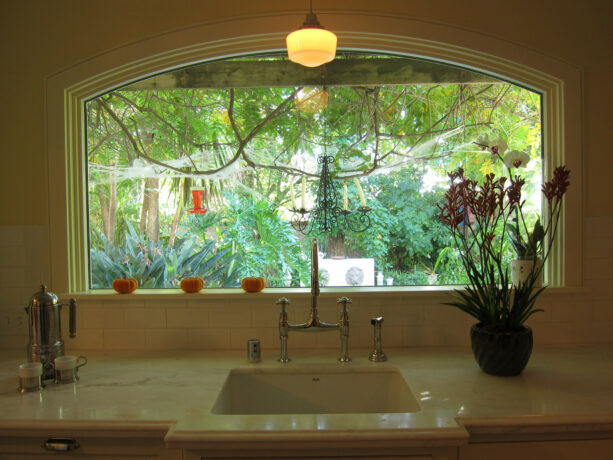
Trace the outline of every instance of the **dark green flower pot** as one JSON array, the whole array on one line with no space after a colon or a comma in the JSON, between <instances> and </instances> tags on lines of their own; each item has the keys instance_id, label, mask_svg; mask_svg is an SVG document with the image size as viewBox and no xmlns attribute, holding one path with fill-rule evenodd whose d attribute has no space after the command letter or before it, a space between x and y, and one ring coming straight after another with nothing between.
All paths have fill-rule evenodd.
<instances>
[{"instance_id":1,"label":"dark green flower pot","mask_svg":"<svg viewBox=\"0 0 613 460\"><path fill-rule=\"evenodd\" d=\"M526 325L517 330L501 332L484 327L479 323L471 326L471 345L476 360L482 370L489 374L500 376L515 376L521 373L529 361L533 345L533 338L532 329Z\"/></svg>"}]
</instances>

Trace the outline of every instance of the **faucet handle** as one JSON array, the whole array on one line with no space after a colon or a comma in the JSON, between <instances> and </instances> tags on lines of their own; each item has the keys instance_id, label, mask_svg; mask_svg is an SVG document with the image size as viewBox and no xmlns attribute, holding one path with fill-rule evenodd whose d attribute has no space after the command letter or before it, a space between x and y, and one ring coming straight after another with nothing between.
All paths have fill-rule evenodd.
<instances>
[{"instance_id":1,"label":"faucet handle","mask_svg":"<svg viewBox=\"0 0 613 460\"><path fill-rule=\"evenodd\" d=\"M282 312L283 311L285 311L287 305L291 303L289 299L285 297L280 297L276 302L276 304L281 305Z\"/></svg>"},{"instance_id":2,"label":"faucet handle","mask_svg":"<svg viewBox=\"0 0 613 460\"><path fill-rule=\"evenodd\" d=\"M352 302L352 300L350 298L346 297L341 297L337 299L337 303L340 304L342 304L343 308L343 310L346 310L347 304L351 304Z\"/></svg>"}]
</instances>

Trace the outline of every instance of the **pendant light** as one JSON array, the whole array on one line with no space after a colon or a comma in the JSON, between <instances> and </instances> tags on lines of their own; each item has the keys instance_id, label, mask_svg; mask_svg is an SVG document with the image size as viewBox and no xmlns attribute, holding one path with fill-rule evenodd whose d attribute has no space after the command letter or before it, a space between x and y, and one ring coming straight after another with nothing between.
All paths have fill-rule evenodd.
<instances>
[{"instance_id":1,"label":"pendant light","mask_svg":"<svg viewBox=\"0 0 613 460\"><path fill-rule=\"evenodd\" d=\"M286 37L286 41L289 60L307 67L317 67L331 61L335 58L336 50L337 38L335 34L324 29L320 24L312 9L312 0L310 2L310 12L306 15L306 19L303 25L297 30L291 33Z\"/></svg>"}]
</instances>

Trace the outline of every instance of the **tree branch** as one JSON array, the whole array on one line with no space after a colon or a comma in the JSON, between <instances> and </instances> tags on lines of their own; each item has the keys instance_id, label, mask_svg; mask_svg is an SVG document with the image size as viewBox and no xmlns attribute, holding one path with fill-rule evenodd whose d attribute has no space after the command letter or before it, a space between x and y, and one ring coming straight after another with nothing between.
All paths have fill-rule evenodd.
<instances>
[{"instance_id":1,"label":"tree branch","mask_svg":"<svg viewBox=\"0 0 613 460\"><path fill-rule=\"evenodd\" d=\"M228 108L228 116L233 130L235 135L239 142L239 144L242 144L242 138L234 117L234 107L235 97L234 88L230 88L229 93L230 98Z\"/></svg>"},{"instance_id":2,"label":"tree branch","mask_svg":"<svg viewBox=\"0 0 613 460\"><path fill-rule=\"evenodd\" d=\"M184 171L154 159L147 155L142 151L139 148L138 144L132 135L129 130L121 120L114 112L101 98L97 101L118 125L124 133L126 137L130 143L136 156L142 158L151 163L184 174Z\"/></svg>"}]
</instances>

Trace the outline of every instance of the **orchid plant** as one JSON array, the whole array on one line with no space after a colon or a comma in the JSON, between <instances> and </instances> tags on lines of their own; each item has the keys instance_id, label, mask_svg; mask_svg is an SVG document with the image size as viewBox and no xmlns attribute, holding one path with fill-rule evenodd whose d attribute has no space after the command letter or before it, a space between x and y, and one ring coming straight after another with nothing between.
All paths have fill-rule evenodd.
<instances>
[{"instance_id":1,"label":"orchid plant","mask_svg":"<svg viewBox=\"0 0 613 460\"><path fill-rule=\"evenodd\" d=\"M511 244L518 260L535 260L543 257L543 249L550 250L551 244L545 246L545 238L548 234L552 237L548 240L552 242L557 228L552 228L557 224L561 203L558 199L555 203L548 202L550 213L546 228L541 224L541 216L537 215L531 231L528 223L528 219L523 210L523 205L514 207L514 215L509 219L507 231ZM502 161L506 167L510 177L512 177L512 172L526 167L531 159L527 151L506 150L508 144L499 136L491 142L486 134L477 138L475 143L483 149L490 151L492 162ZM505 152L503 156L500 152Z\"/></svg>"},{"instance_id":2,"label":"orchid plant","mask_svg":"<svg viewBox=\"0 0 613 460\"><path fill-rule=\"evenodd\" d=\"M525 202L522 198L522 188L525 184L525 179L513 173L526 160L522 152L511 151L502 156L499 144L489 146L493 158L502 159L509 167L509 178L487 174L481 183L466 177L463 168L449 174L450 186L445 195L443 203L439 205L440 219L451 231L469 279L469 284L464 291L455 291L455 301L447 303L475 317L482 325L502 331L518 329L533 314L541 310L535 308L535 301L545 287L535 288L535 282L541 276L542 265L534 265L526 280L516 285L509 283L509 268L503 260L505 241L504 235L515 225L518 230L522 224L526 228L523 209ZM537 235L530 237L535 239L533 249L542 251L543 260L547 259L556 233L562 204L562 198L569 186L569 171L562 165L554 170L553 178L542 185L542 191L548 207L547 223ZM530 234L535 235L535 229Z\"/></svg>"}]
</instances>

